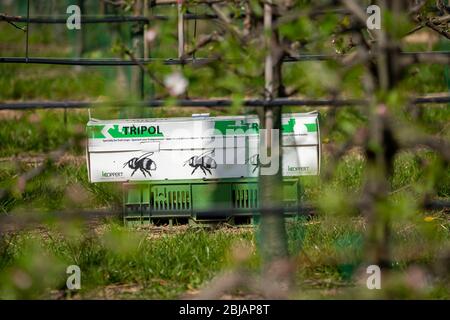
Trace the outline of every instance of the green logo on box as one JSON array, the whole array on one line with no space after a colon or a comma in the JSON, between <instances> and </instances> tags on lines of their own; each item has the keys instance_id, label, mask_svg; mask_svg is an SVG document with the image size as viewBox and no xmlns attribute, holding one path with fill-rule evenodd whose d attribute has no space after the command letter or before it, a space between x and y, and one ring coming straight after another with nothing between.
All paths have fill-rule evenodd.
<instances>
[{"instance_id":1,"label":"green logo on box","mask_svg":"<svg viewBox=\"0 0 450 320\"><path fill-rule=\"evenodd\" d=\"M285 133L294 133L294 129L296 122L295 118L290 118L287 124L283 124L282 127L282 132ZM317 124L315 123L307 123L303 125L305 125L308 133L311 132L317 132Z\"/></svg>"},{"instance_id":2,"label":"green logo on box","mask_svg":"<svg viewBox=\"0 0 450 320\"><path fill-rule=\"evenodd\" d=\"M234 120L223 120L219 121L215 121L215 129L219 131L224 135L231 132L231 131L240 130L244 131L244 133L249 134L258 134L259 132L259 127L258 123L249 123L243 120L241 120L239 124L238 122Z\"/></svg>"},{"instance_id":3,"label":"green logo on box","mask_svg":"<svg viewBox=\"0 0 450 320\"><path fill-rule=\"evenodd\" d=\"M159 125L155 126L122 126L121 130L118 125L109 126L103 125L88 126L88 137L94 139L117 138L122 138L145 137L162 137L164 136L160 129Z\"/></svg>"}]
</instances>

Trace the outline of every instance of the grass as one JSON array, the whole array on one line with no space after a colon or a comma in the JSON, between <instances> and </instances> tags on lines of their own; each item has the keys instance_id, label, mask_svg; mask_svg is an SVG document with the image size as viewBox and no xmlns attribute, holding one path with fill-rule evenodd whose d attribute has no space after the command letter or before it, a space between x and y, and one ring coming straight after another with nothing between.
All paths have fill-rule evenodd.
<instances>
[{"instance_id":1,"label":"grass","mask_svg":"<svg viewBox=\"0 0 450 320\"><path fill-rule=\"evenodd\" d=\"M51 168L28 184L24 192L19 195L7 198L2 202L0 207L2 212L9 212L14 208L17 210L25 209L56 210L62 210L67 208L76 209L108 208L121 206L121 189L119 185L113 184L92 184L88 182L86 165L82 157L82 163L78 165L70 164L61 164ZM16 182L16 171L11 170L0 170L1 187L9 187ZM30 168L25 166L24 171Z\"/></svg>"},{"instance_id":2,"label":"grass","mask_svg":"<svg viewBox=\"0 0 450 320\"><path fill-rule=\"evenodd\" d=\"M16 65L6 65L1 67L0 71L2 75L0 78L0 86L1 90L0 99L5 100L64 100L69 97L73 100L85 99L86 95L94 97L102 94L106 88L105 74L99 70L89 70L77 71L73 69L67 70L67 67L37 66L27 67Z\"/></svg>"},{"instance_id":3,"label":"grass","mask_svg":"<svg viewBox=\"0 0 450 320\"><path fill-rule=\"evenodd\" d=\"M42 250L41 254L53 257L48 261L60 265L77 264L83 271L83 288L80 294L90 296L96 289L110 285L131 284L138 284L143 287L148 298L167 298L174 297L192 288L197 287L210 278L226 264L226 252L237 238L247 241L251 239L251 233L243 233L237 237L233 234L220 231L210 233L200 230L192 230L174 235L163 235L157 239L147 239L148 234L123 228L112 223L107 226L105 231L100 234L85 236L78 234L68 238L60 235L56 237L54 232L34 235L26 234L14 240L14 249L10 252L3 252L2 257L8 257L9 262L3 264L2 273L3 277L1 293L7 294L18 294L14 298L29 294L36 294L36 298L43 294L49 294L48 290L34 292L30 286L31 293L26 290L10 291L3 290L7 284L14 281L7 266L15 263L19 264L24 255L33 256L34 250ZM50 275L54 282L53 289L61 289L65 287L65 281L64 268ZM30 273L32 279L38 274L33 273L34 265L25 271ZM41 244L38 249L30 244L38 239Z\"/></svg>"},{"instance_id":4,"label":"grass","mask_svg":"<svg viewBox=\"0 0 450 320\"><path fill-rule=\"evenodd\" d=\"M3 238L0 257L0 298L104 298L147 298L156 299L176 298L188 293L193 294L209 280L220 272L239 267L258 272L260 260L255 240L255 231L248 229L237 230L226 228L212 230L187 228L177 232L154 236L147 230L127 229L110 220L99 230L87 232L69 225L56 225L45 231L22 233ZM331 289L339 289L333 294L337 297L350 294L358 287L354 272L366 263L364 259L364 222L359 219L352 220L336 218L317 218L309 221L292 221L287 224L290 254L295 258L295 276L297 285L302 288L301 297L327 296ZM414 225L397 224L394 229L392 247L397 253L392 265L394 272L407 273L411 265L426 268L436 262L441 251L450 245L449 222L440 217L430 222L419 221ZM407 297L450 298L449 288L445 289L445 276L436 271L427 271L434 281L430 288L424 291L411 291ZM73 263L82 269L82 289L74 294L65 288L65 268ZM244 246L249 248L244 259L235 260L235 251ZM411 254L411 247L423 249Z\"/></svg>"}]
</instances>

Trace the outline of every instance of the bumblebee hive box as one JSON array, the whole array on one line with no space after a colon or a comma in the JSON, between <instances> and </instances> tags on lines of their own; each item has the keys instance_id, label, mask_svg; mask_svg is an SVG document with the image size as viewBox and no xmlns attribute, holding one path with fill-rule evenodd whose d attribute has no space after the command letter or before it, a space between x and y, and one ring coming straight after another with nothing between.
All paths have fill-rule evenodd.
<instances>
[{"instance_id":1,"label":"bumblebee hive box","mask_svg":"<svg viewBox=\"0 0 450 320\"><path fill-rule=\"evenodd\" d=\"M208 179L258 177L260 164L259 157L259 119L256 115L242 116L212 117L207 116L187 118L106 120L90 120L87 125L88 142L87 153L88 174L90 182L108 182L162 180ZM318 174L320 167L320 145L318 113L303 113L283 114L282 121L282 148L283 158L282 171L284 176L311 175Z\"/></svg>"}]
</instances>

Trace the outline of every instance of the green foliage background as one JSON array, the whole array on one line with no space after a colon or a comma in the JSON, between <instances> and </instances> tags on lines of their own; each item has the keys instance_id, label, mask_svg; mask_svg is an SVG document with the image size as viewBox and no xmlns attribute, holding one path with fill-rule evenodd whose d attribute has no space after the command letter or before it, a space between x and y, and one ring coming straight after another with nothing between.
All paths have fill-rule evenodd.
<instances>
[{"instance_id":1,"label":"green foliage background","mask_svg":"<svg viewBox=\"0 0 450 320\"><path fill-rule=\"evenodd\" d=\"M309 220L295 220L287 223L290 253L297 262L296 279L301 289L298 298L337 297L449 298L448 271L439 271L442 255L448 254L450 246L448 212L422 212L419 202L424 195L440 199L449 199L450 177L448 168L434 152L424 149L417 152L403 152L396 158L393 178L390 182L393 192L385 208L393 217L392 266L396 275L379 296L361 289L352 275L364 262L365 223L354 211L352 203L362 192L366 162L358 148L336 161L329 152L358 133L357 129L368 124L362 108L320 109L324 171L337 165L330 180L325 181L317 177L301 178L305 191L303 200L319 206L320 217ZM126 229L113 219L102 221L99 228L76 223L72 225L50 221L45 231L34 230L3 235L0 245L0 298L121 298L172 298L195 291L220 271L241 267L232 252L243 243L252 248L243 266L256 274L260 265L254 230L226 228L212 231L187 228L153 237L151 230ZM105 100L105 107L90 111L95 118L114 118L136 116L159 117L189 115L200 110L185 108L126 109L108 108L108 101L139 99L140 93L132 78L137 68L78 67L13 64L0 64L0 101L59 100ZM208 98L226 97L237 101L232 108L207 110L213 115L254 113L239 104L244 97L263 97L263 67L265 52L255 38L244 47L227 33L222 41L212 43L197 52L196 57L221 56L220 60L203 67L187 65L182 68L164 65L161 61L150 64L147 69L155 78L162 79L177 69L189 80L188 96ZM68 209L109 209L121 206L121 186L109 184L92 184L88 182L83 148L71 148L64 159L27 184L22 192L15 193L0 202L0 215L18 215L31 211L49 212ZM19 175L34 167L49 152L56 149L84 127L88 119L87 110L65 111L0 111L0 188L14 188ZM407 75L392 95L392 109L401 118L414 124L417 131L449 139L450 105L422 106L412 112L403 110L405 97L449 91L449 66L419 64L407 69ZM299 92L298 97L323 98L337 91L342 98L363 98L364 94L361 78L364 71L359 67L352 68L341 80L337 62L314 62L286 63L283 68L286 90ZM331 14L310 18L305 14L280 27L281 37L294 43L301 53L344 53L348 51L348 38L334 34L335 29L348 25L348 17ZM139 50L133 47L133 32L140 29L135 25L85 25L82 58L124 57L119 46L130 47L137 55ZM61 25L33 25L30 32L30 55L41 57L77 57L77 34ZM153 21L149 27L157 30L157 38L150 48L151 58L176 57L176 19L174 7L153 8L151 14L163 14L172 17L167 21ZM2 22L0 26L0 56L24 56L25 32ZM189 21L187 40L190 47L204 35L221 28L212 21ZM32 1L32 15L64 15L67 1ZM75 294L65 289L65 266L76 263L83 271L83 289ZM413 266L418 266L433 279L425 288L415 288L407 277ZM9 5L0 4L0 11L13 15L25 15L26 0ZM146 98L163 96L165 89L146 78L144 92ZM87 14L101 14L98 2L86 1ZM404 51L429 50L428 44L405 44ZM398 33L413 27L409 22L394 21ZM298 5L307 13L312 1L299 1ZM442 40L431 49L448 48L448 40ZM262 14L259 1L252 1L252 9ZM129 8L124 10L105 12L109 14L130 14ZM313 108L285 108L285 111L311 111ZM195 13L209 12L207 7L197 7ZM198 28L194 38L194 23Z\"/></svg>"}]
</instances>

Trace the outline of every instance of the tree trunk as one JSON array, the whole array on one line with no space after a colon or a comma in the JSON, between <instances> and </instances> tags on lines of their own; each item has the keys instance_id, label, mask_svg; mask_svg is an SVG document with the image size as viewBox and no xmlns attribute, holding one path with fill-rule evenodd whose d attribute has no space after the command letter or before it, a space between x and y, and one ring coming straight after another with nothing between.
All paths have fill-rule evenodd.
<instances>
[{"instance_id":1,"label":"tree trunk","mask_svg":"<svg viewBox=\"0 0 450 320\"><path fill-rule=\"evenodd\" d=\"M260 148L267 148L271 158L278 156L279 169L275 175L268 175L260 174L259 178L260 200L261 207L278 207L282 206L283 198L282 189L282 176L281 129L281 107L265 107L259 115L260 119L261 127L266 130L266 136L267 146L260 144ZM265 65L265 99L270 100L280 96L282 85L281 73L282 69L282 58L278 52L279 44L278 38L275 30L273 30L273 6L271 1L266 1L264 8L264 27L266 35L266 47L267 53ZM283 212L279 210L263 211L261 218L262 254L266 265L270 265L274 261L287 258L288 254L287 247L287 240ZM273 130L278 130L278 148L272 148L270 136Z\"/></svg>"}]
</instances>

